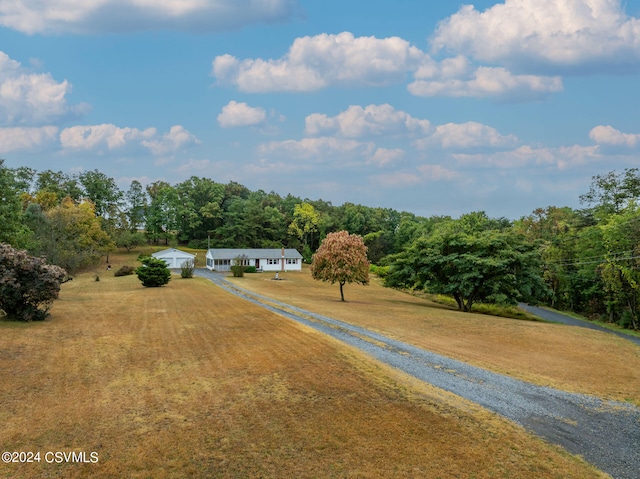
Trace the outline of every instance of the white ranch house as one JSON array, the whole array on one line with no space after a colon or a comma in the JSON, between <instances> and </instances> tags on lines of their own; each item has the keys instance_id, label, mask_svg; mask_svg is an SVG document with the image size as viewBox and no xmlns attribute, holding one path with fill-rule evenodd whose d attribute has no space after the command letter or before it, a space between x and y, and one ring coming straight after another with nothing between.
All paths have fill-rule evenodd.
<instances>
[{"instance_id":1,"label":"white ranch house","mask_svg":"<svg viewBox=\"0 0 640 479\"><path fill-rule=\"evenodd\" d=\"M206 266L209 270L222 271L230 271L231 266L234 264L234 259L240 257L244 266L255 266L257 270L266 271L302 271L302 255L295 249L235 249L215 248L207 250L206 257Z\"/></svg>"},{"instance_id":2,"label":"white ranch house","mask_svg":"<svg viewBox=\"0 0 640 479\"><path fill-rule=\"evenodd\" d=\"M168 249L153 253L151 256L158 259L164 260L167 264L168 268L181 268L184 262L190 260L195 261L195 255L184 251L179 250L175 248L170 248Z\"/></svg>"}]
</instances>

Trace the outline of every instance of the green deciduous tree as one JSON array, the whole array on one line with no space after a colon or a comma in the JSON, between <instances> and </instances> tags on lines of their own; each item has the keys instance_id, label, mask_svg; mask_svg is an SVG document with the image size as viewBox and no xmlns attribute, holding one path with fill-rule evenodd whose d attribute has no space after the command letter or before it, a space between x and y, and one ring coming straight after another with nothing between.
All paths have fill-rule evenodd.
<instances>
[{"instance_id":1,"label":"green deciduous tree","mask_svg":"<svg viewBox=\"0 0 640 479\"><path fill-rule=\"evenodd\" d=\"M175 186L178 196L178 212L177 216L180 240L203 240L213 231L217 223L222 217L222 210L221 206L224 196L224 185L215 183L212 179L192 177Z\"/></svg>"},{"instance_id":2,"label":"green deciduous tree","mask_svg":"<svg viewBox=\"0 0 640 479\"><path fill-rule=\"evenodd\" d=\"M544 208L538 208L515 223L514 230L524 235L529 241L541 243L541 253L544 264L544 279L551 291L550 301L549 305L555 308L566 309L586 308L602 294L602 286L595 271L598 262L592 260L603 254L601 236L599 229L586 225L584 216L568 207L561 208L551 206Z\"/></svg>"},{"instance_id":3,"label":"green deciduous tree","mask_svg":"<svg viewBox=\"0 0 640 479\"><path fill-rule=\"evenodd\" d=\"M51 304L58 296L60 285L66 274L64 270L57 266L47 264L44 259L31 256L25 251L16 249L6 244L0 244L0 309L4 311L8 318L26 321L41 320L45 319Z\"/></svg>"},{"instance_id":4,"label":"green deciduous tree","mask_svg":"<svg viewBox=\"0 0 640 479\"><path fill-rule=\"evenodd\" d=\"M167 245L170 238L178 229L179 200L176 189L168 183L161 181L157 181L147 186L147 192L150 198L150 203L147 210L146 225L147 233L152 241L157 242L163 239Z\"/></svg>"},{"instance_id":5,"label":"green deciduous tree","mask_svg":"<svg viewBox=\"0 0 640 479\"><path fill-rule=\"evenodd\" d=\"M605 216L609 214L621 212L629 203L629 202L640 198L640 170L637 168L630 168L619 174L613 171L603 175L597 175L592 178L592 183L588 192L580 196L580 201L593 206L598 213Z\"/></svg>"},{"instance_id":6,"label":"green deciduous tree","mask_svg":"<svg viewBox=\"0 0 640 479\"><path fill-rule=\"evenodd\" d=\"M492 229L483 230L476 218L470 222L466 218L441 224L432 234L420 237L405 251L397 255L391 266L391 272L386 278L386 285L394 287L415 288L432 293L449 295L454 298L460 311L469 312L475 302L486 301L512 303L533 298L546 291L542 278L542 267L538 247L512 232Z\"/></svg>"},{"instance_id":7,"label":"green deciduous tree","mask_svg":"<svg viewBox=\"0 0 640 479\"><path fill-rule=\"evenodd\" d=\"M313 256L311 267L312 277L317 280L326 281L332 284L339 283L340 287L341 301L345 301L343 290L344 285L348 283L355 283L365 285L369 284L369 263L367 259L367 249L360 235L351 235L346 231L332 232L326 236L317 252Z\"/></svg>"},{"instance_id":8,"label":"green deciduous tree","mask_svg":"<svg viewBox=\"0 0 640 479\"><path fill-rule=\"evenodd\" d=\"M94 205L96 215L100 217L105 218L113 216L117 211L123 196L116 184L114 179L97 170L85 172L79 175L78 179L84 190L84 197L90 200Z\"/></svg>"},{"instance_id":9,"label":"green deciduous tree","mask_svg":"<svg viewBox=\"0 0 640 479\"><path fill-rule=\"evenodd\" d=\"M113 238L117 247L123 247L129 252L133 249L146 243L146 238L144 234L139 232L133 232L128 229L123 229L115 231Z\"/></svg>"},{"instance_id":10,"label":"green deciduous tree","mask_svg":"<svg viewBox=\"0 0 640 479\"><path fill-rule=\"evenodd\" d=\"M139 181L133 180L124 196L126 201L126 217L128 222L128 226L131 232L136 232L144 225L148 203L146 193Z\"/></svg>"},{"instance_id":11,"label":"green deciduous tree","mask_svg":"<svg viewBox=\"0 0 640 479\"><path fill-rule=\"evenodd\" d=\"M27 232L21 221L21 202L19 196L19 183L16 179L16 172L4 166L4 160L0 159L0 242L7 242L13 244L23 243Z\"/></svg>"},{"instance_id":12,"label":"green deciduous tree","mask_svg":"<svg viewBox=\"0 0 640 479\"><path fill-rule=\"evenodd\" d=\"M623 324L637 330L639 325L640 291L640 209L632 202L626 209L618 214L612 215L601 227L606 253L600 268L608 299L607 306L612 320L618 315L621 317L626 316L630 324ZM628 315L623 315L625 310Z\"/></svg>"},{"instance_id":13,"label":"green deciduous tree","mask_svg":"<svg viewBox=\"0 0 640 479\"><path fill-rule=\"evenodd\" d=\"M304 249L308 249L312 243L314 234L318 232L318 226L320 222L320 215L310 203L303 202L295 205L293 215L293 221L289 224L288 233L298 238L302 243ZM305 258L305 261L309 261L310 258Z\"/></svg>"},{"instance_id":14,"label":"green deciduous tree","mask_svg":"<svg viewBox=\"0 0 640 479\"><path fill-rule=\"evenodd\" d=\"M77 176L69 176L61 171L55 172L51 170L46 170L38 173L34 188L36 192L44 191L54 193L59 201L66 197L70 197L75 201L80 201L84 194L82 187L78 184L78 180Z\"/></svg>"},{"instance_id":15,"label":"green deciduous tree","mask_svg":"<svg viewBox=\"0 0 640 479\"><path fill-rule=\"evenodd\" d=\"M65 198L61 204L46 212L42 211L38 204L33 204L28 207L25 216L27 223L34 233L35 241L33 247L35 253L46 257L49 263L59 265L72 274L82 267L94 264L103 256L114 249L114 244L110 237L102 230L100 219L96 217L93 204L87 201L77 205L71 198Z\"/></svg>"},{"instance_id":16,"label":"green deciduous tree","mask_svg":"<svg viewBox=\"0 0 640 479\"><path fill-rule=\"evenodd\" d=\"M224 219L223 223L214 233L214 242L221 247L238 248L251 247L250 241L253 235L253 228L251 224L246 221L245 211L247 210L248 200L238 196L234 196L225 201L225 207L223 215Z\"/></svg>"},{"instance_id":17,"label":"green deciduous tree","mask_svg":"<svg viewBox=\"0 0 640 479\"><path fill-rule=\"evenodd\" d=\"M146 287L158 287L167 284L171 278L171 273L165 261L152 257L146 257L141 259L142 265L135 270L135 272L145 288Z\"/></svg>"}]
</instances>

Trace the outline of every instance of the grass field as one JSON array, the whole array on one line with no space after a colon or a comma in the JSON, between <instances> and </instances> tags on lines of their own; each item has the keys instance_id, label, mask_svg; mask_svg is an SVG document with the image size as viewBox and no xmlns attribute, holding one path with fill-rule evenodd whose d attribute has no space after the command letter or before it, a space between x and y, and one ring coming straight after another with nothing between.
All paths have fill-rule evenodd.
<instances>
[{"instance_id":1,"label":"grass field","mask_svg":"<svg viewBox=\"0 0 640 479\"><path fill-rule=\"evenodd\" d=\"M116 278L104 271L98 283L90 272L65 285L48 321L31 324L0 322L0 404L0 445L8 451L58 452L98 452L97 464L0 464L0 477L31 478L51 477L70 478L294 478L354 477L369 478L606 478L587 464L531 436L518 427L450 395L418 383L321 334L231 296L204 279L173 279L165 288L142 288L135 276ZM297 284L294 280L280 282L283 287ZM346 290L355 300L355 287ZM114 270L119 266L117 257L112 259Z\"/></svg>"},{"instance_id":2,"label":"grass field","mask_svg":"<svg viewBox=\"0 0 640 479\"><path fill-rule=\"evenodd\" d=\"M272 281L273 273L248 274L241 278L227 278L239 285L302 308L367 328L446 356L542 385L640 404L640 347L614 335L586 329L540 322L522 321L470 313L464 313L394 290L382 287L374 277L369 286L345 285L345 303L340 302L339 286L313 280L306 267L301 273L281 273L282 281Z\"/></svg>"}]
</instances>

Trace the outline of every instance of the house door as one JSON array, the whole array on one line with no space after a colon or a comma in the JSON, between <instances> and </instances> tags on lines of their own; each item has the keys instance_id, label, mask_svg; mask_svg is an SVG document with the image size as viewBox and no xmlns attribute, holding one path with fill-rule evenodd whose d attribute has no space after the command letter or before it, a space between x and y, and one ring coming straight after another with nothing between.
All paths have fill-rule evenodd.
<instances>
[{"instance_id":1,"label":"house door","mask_svg":"<svg viewBox=\"0 0 640 479\"><path fill-rule=\"evenodd\" d=\"M258 269L260 268L260 261L259 259L255 259L255 268Z\"/></svg>"}]
</instances>

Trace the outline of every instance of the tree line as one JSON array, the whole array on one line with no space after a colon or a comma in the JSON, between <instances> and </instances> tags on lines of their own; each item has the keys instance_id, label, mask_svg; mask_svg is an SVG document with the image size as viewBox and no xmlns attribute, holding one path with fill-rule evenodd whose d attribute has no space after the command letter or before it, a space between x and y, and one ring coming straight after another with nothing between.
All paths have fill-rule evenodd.
<instances>
[{"instance_id":1,"label":"tree line","mask_svg":"<svg viewBox=\"0 0 640 479\"><path fill-rule=\"evenodd\" d=\"M195 176L174 185L160 180L145 186L134 179L126 190L119 189L114 179L97 170L74 174L51 170L39 171L26 167L8 168L0 159L0 240L44 258L72 273L101 259L119 247L130 249L144 244L181 245L192 247L274 248L285 247L298 249L308 263L328 233L343 231L362 236L370 263L385 267L387 285L452 295L463 312L479 301L511 303L518 300L536 301L636 329L640 328L640 208L640 174L636 168L595 176L589 190L579 198L584 208L547 206L515 221L504 218L490 218L483 212L472 212L455 219L447 216L422 217L409 212L349 203L337 206L330 202L250 189L236 182L221 183Z\"/></svg>"},{"instance_id":2,"label":"tree line","mask_svg":"<svg viewBox=\"0 0 640 479\"><path fill-rule=\"evenodd\" d=\"M71 271L83 266L83 260L73 264L69 258L63 260L64 251L50 250L57 244L65 244L70 252L86 246L89 261L118 247L131 248L142 244L183 245L194 248L218 247L249 248L278 248L283 246L298 249L308 262L327 233L344 230L363 236L367 242L372 260L376 262L388 254L399 251L407 240L417 233L417 225L426 220L413 214L386 208L374 208L348 203L335 207L329 201L304 199L292 195L282 196L274 192L252 191L237 182L220 183L208 178L193 177L173 185L163 181L157 181L145 186L134 179L126 190L119 190L114 179L97 170L71 175L58 171L47 170L39 172L27 167L8 169L0 159L0 185L6 200L0 207L0 213L4 224L0 239L45 256L57 264L62 263ZM78 245L71 244L71 236L77 237Z\"/></svg>"}]
</instances>

